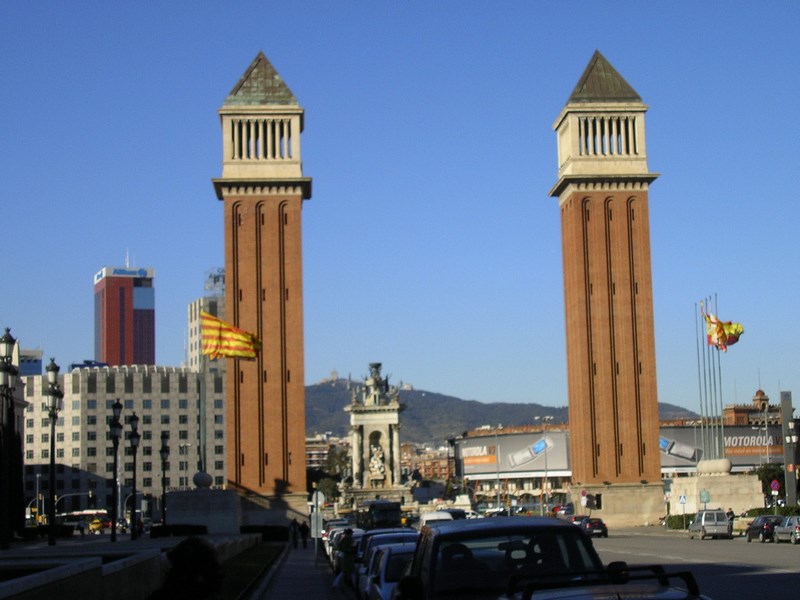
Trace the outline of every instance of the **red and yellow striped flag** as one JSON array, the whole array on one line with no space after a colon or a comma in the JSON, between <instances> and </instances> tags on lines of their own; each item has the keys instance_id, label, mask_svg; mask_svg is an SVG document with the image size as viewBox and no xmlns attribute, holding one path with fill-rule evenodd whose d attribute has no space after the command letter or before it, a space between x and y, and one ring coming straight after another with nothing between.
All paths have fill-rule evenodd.
<instances>
[{"instance_id":1,"label":"red and yellow striped flag","mask_svg":"<svg viewBox=\"0 0 800 600\"><path fill-rule=\"evenodd\" d=\"M223 356L228 357L255 358L260 347L260 343L256 336L227 323L208 313L201 311L201 329L202 345L201 352L213 359Z\"/></svg>"}]
</instances>

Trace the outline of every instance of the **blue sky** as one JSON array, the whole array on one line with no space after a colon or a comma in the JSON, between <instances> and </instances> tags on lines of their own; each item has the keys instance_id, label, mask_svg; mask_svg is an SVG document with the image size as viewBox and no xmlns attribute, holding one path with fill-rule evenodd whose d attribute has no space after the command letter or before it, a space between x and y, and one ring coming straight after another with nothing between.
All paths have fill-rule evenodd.
<instances>
[{"instance_id":1,"label":"blue sky","mask_svg":"<svg viewBox=\"0 0 800 600\"><path fill-rule=\"evenodd\" d=\"M716 293L722 318L742 322L747 332L722 360L724 402L748 402L760 386L777 402L779 390L800 391L795 323L798 310L799 104L800 6L797 2L511 2L434 1L262 2L3 2L0 6L0 90L4 276L0 321L28 348L39 348L63 365L93 357L93 276L101 267L131 264L156 268L157 363L176 366L183 360L187 304L202 294L204 273L223 264L222 212L210 180L221 175L221 136L217 108L259 51L265 53L306 110L302 147L305 175L313 178L313 196L303 210L306 380L310 384L330 375L363 377L372 361L384 362L384 372L415 387L475 400L567 405L560 226L557 200L547 196L557 177L556 139L551 126L597 48L651 107L646 117L649 169L661 175L649 189L659 400L698 410L695 302Z\"/></svg>"}]
</instances>

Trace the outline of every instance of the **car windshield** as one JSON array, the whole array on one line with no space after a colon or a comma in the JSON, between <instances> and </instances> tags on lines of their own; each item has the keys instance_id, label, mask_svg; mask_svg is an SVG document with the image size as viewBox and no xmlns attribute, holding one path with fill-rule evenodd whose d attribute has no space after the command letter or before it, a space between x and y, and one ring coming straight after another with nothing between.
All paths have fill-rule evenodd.
<instances>
[{"instance_id":1,"label":"car windshield","mask_svg":"<svg viewBox=\"0 0 800 600\"><path fill-rule=\"evenodd\" d=\"M578 530L539 531L534 532L517 532L501 535L496 532L487 532L488 536L471 538L460 537L456 540L443 540L439 545L434 567L434 589L437 594L457 596L468 590L482 592L489 590L502 593L509 589L509 582L522 584L526 581L534 578L564 575L577 576L603 568L589 541Z\"/></svg>"}]
</instances>

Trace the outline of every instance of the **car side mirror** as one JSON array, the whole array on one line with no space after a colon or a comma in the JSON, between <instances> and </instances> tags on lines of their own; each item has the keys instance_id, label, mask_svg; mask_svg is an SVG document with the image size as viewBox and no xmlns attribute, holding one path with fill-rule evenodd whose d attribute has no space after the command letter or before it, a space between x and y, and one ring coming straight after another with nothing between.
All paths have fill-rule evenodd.
<instances>
[{"instance_id":1,"label":"car side mirror","mask_svg":"<svg viewBox=\"0 0 800 600\"><path fill-rule=\"evenodd\" d=\"M397 585L395 596L398 600L423 600L424 595L424 591L421 579L419 576L413 576L409 575L401 578Z\"/></svg>"},{"instance_id":2,"label":"car side mirror","mask_svg":"<svg viewBox=\"0 0 800 600\"><path fill-rule=\"evenodd\" d=\"M628 583L629 577L628 564L624 561L613 561L608 564L606 570L610 578L614 583L621 584Z\"/></svg>"}]
</instances>

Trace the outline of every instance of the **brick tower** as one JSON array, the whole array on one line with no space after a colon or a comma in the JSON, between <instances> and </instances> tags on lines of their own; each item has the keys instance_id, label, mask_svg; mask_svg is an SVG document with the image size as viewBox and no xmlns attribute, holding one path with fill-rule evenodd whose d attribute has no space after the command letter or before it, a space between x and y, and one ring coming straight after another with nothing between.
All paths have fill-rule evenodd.
<instances>
[{"instance_id":1,"label":"brick tower","mask_svg":"<svg viewBox=\"0 0 800 600\"><path fill-rule=\"evenodd\" d=\"M658 175L648 171L645 138L645 103L599 52L595 53L554 125L558 141L559 179L549 194L558 198L561 215L564 278L572 479L575 485L609 497L612 484L635 484L639 488L657 485L657 497L661 498L658 434L659 422L656 377L648 206L648 188Z\"/></svg>"},{"instance_id":2,"label":"brick tower","mask_svg":"<svg viewBox=\"0 0 800 600\"><path fill-rule=\"evenodd\" d=\"M311 198L311 179L303 177L300 148L304 112L297 100L263 53L259 53L225 100L220 111L223 139L223 177L213 180L217 196L224 204L226 293L226 320L258 336L263 345L255 360L228 359L226 400L227 408L228 477L230 486L264 506L306 509L305 422L301 218L302 201Z\"/></svg>"}]
</instances>

